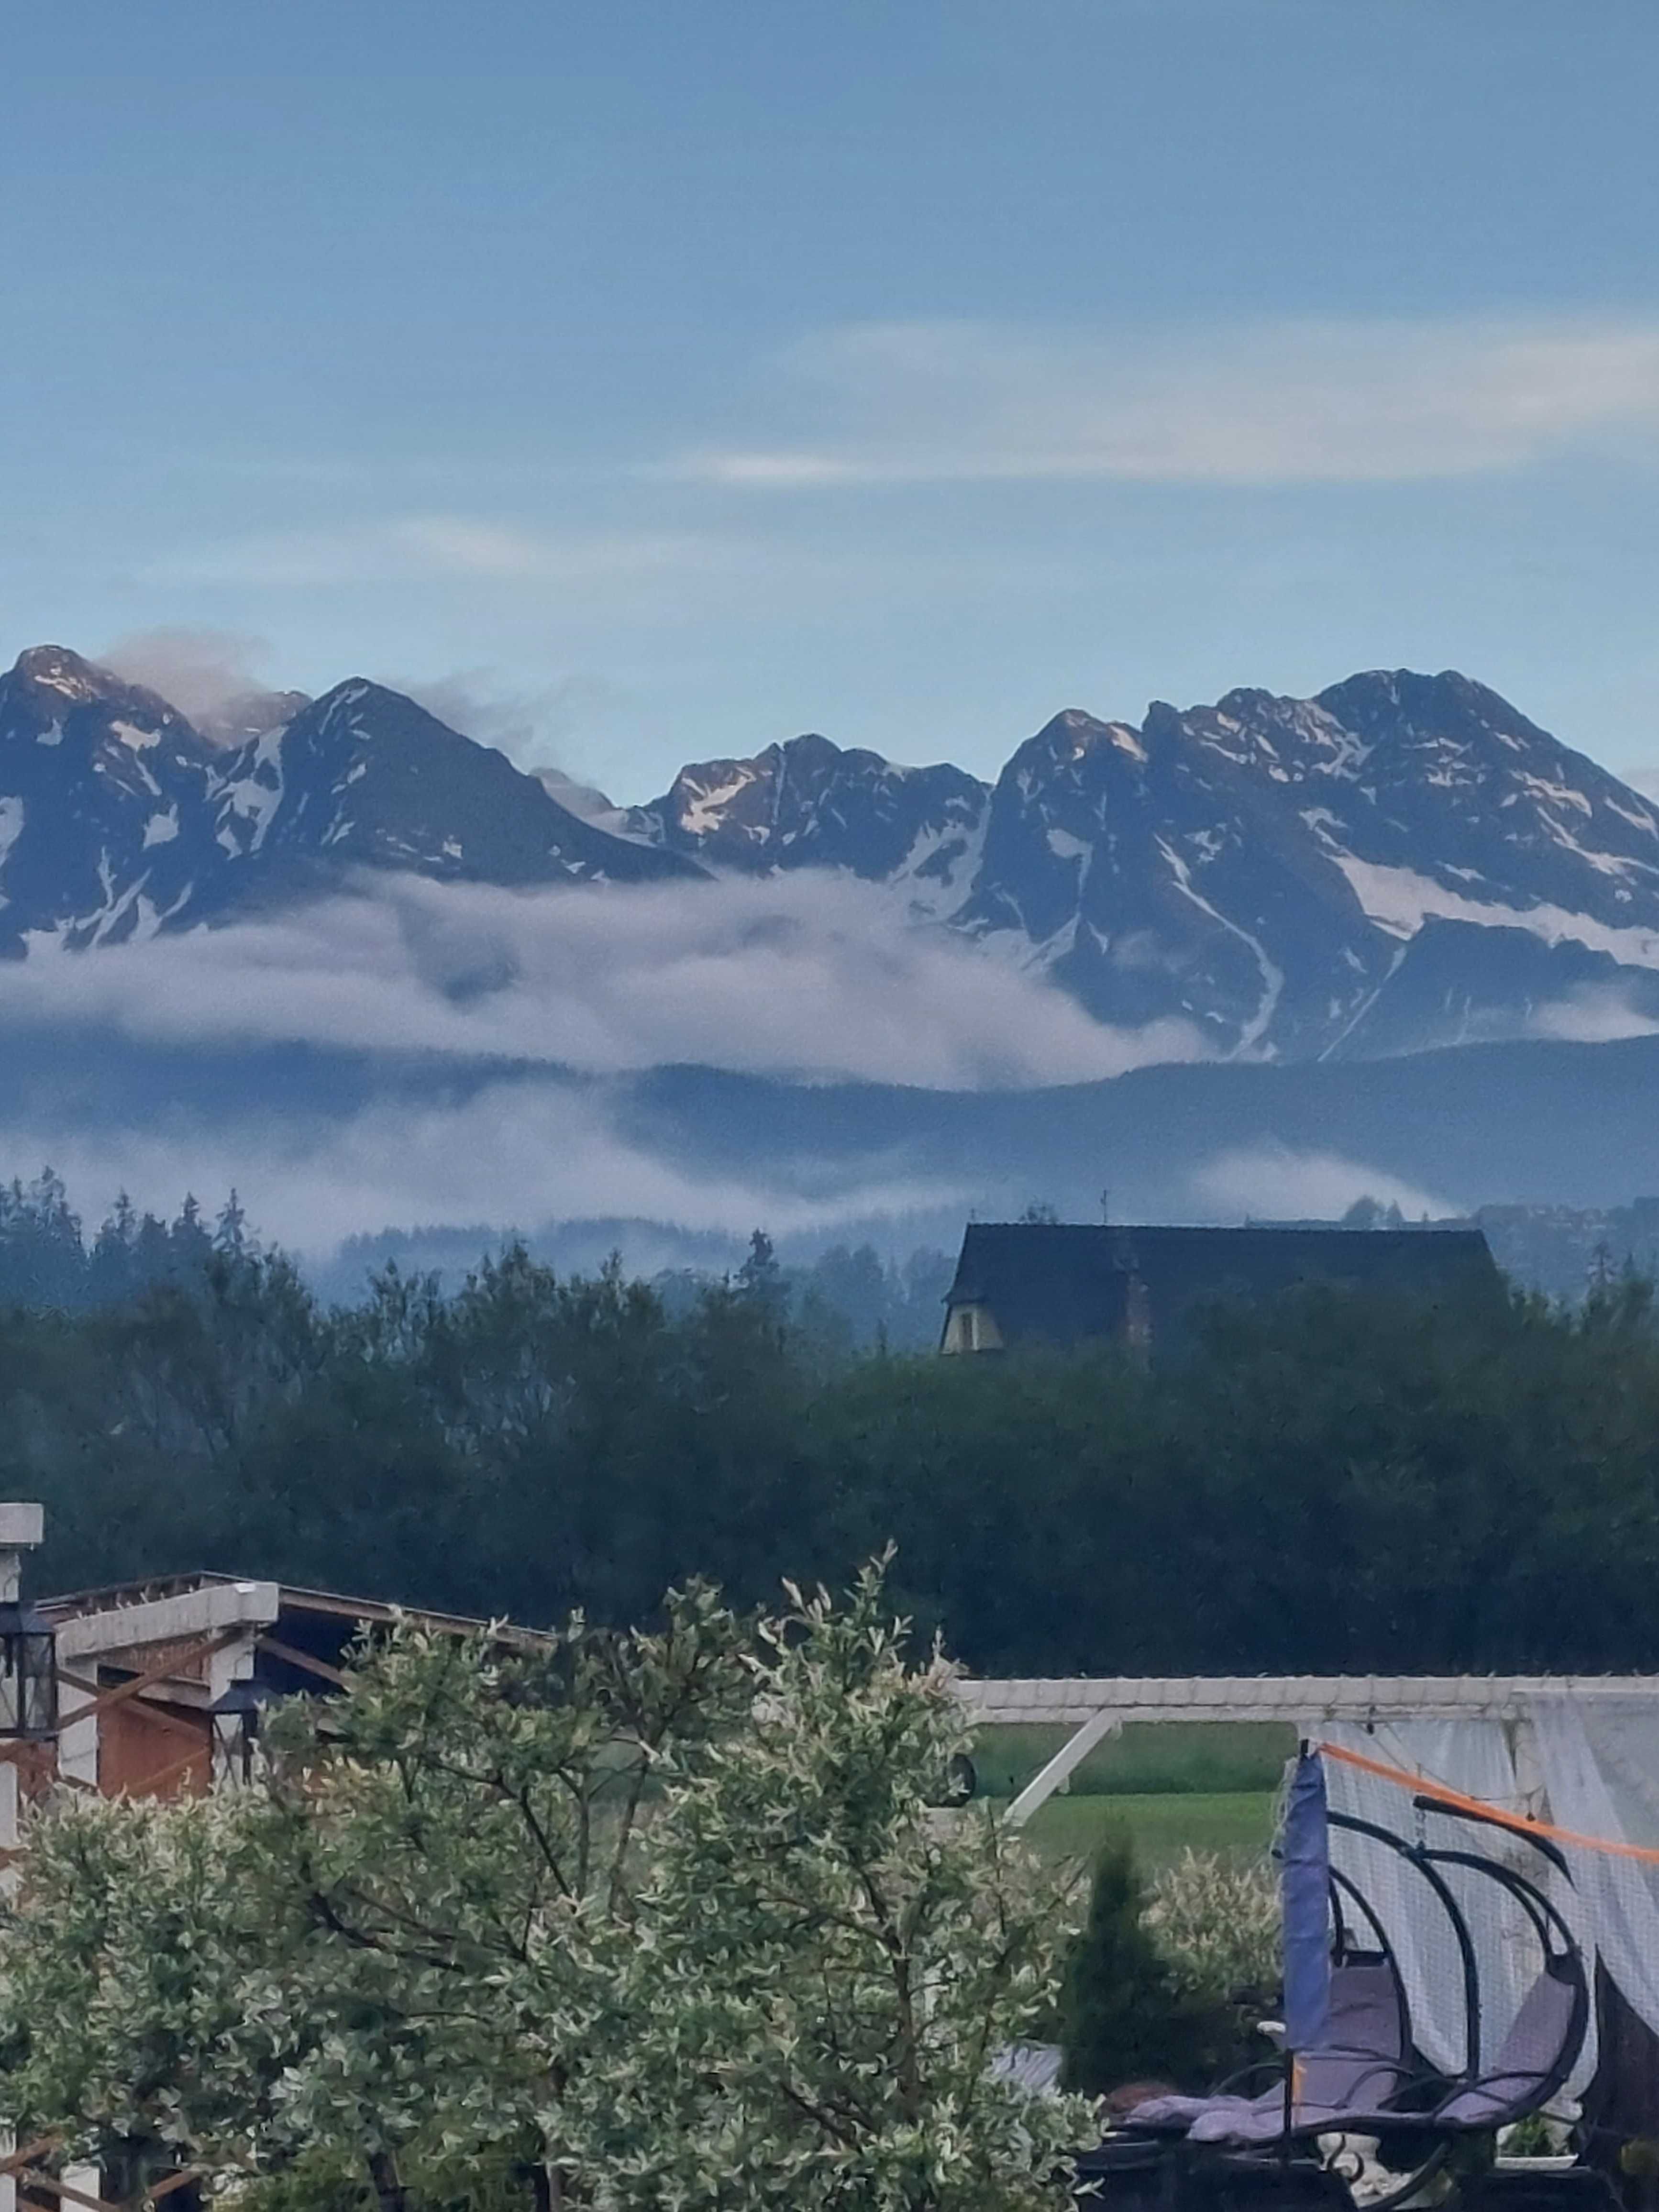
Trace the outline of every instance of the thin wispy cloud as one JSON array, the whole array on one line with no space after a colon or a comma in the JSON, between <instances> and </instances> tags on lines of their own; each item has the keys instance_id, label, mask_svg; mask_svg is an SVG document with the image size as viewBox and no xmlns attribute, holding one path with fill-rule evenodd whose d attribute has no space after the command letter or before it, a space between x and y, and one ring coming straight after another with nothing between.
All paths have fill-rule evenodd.
<instances>
[{"instance_id":1,"label":"thin wispy cloud","mask_svg":"<svg viewBox=\"0 0 1659 2212\"><path fill-rule=\"evenodd\" d=\"M633 704L624 689L594 674L575 673L536 688L513 684L489 665L459 669L433 678L408 678L394 673L381 678L390 687L410 697L448 726L507 753L532 773L563 775L562 756L573 735L605 724Z\"/></svg>"},{"instance_id":2,"label":"thin wispy cloud","mask_svg":"<svg viewBox=\"0 0 1659 2212\"><path fill-rule=\"evenodd\" d=\"M99 663L130 681L154 690L190 718L210 714L231 699L254 692L260 687L259 668L270 653L269 642L258 636L204 628L175 625L125 634L94 655Z\"/></svg>"},{"instance_id":3,"label":"thin wispy cloud","mask_svg":"<svg viewBox=\"0 0 1659 2212\"><path fill-rule=\"evenodd\" d=\"M1291 319L1158 333L1026 328L993 321L894 322L842 327L802 341L777 359L763 405L771 416L767 433L696 447L670 463L668 472L687 480L759 492L954 483L1087 480L1222 486L1419 481L1516 469L1595 447L1659 454L1659 321L1558 318L1506 320Z\"/></svg>"},{"instance_id":4,"label":"thin wispy cloud","mask_svg":"<svg viewBox=\"0 0 1659 2212\"><path fill-rule=\"evenodd\" d=\"M697 533L622 530L532 530L472 516L430 514L234 537L159 555L139 571L145 584L179 589L225 585L286 589L452 580L586 586L602 580L629 584L653 576L706 568L719 550Z\"/></svg>"}]
</instances>

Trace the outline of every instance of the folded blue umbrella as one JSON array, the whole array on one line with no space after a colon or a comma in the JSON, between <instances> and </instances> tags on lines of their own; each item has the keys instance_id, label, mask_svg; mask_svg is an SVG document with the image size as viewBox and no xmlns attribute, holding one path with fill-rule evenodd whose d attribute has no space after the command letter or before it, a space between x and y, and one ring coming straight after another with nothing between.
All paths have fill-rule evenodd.
<instances>
[{"instance_id":1,"label":"folded blue umbrella","mask_svg":"<svg viewBox=\"0 0 1659 2212\"><path fill-rule=\"evenodd\" d=\"M1285 2051L1291 2056L1322 2049L1328 2040L1331 1984L1329 1940L1329 1844L1325 1773L1319 1754L1302 1747L1287 1796L1280 1847L1283 1920L1284 2023Z\"/></svg>"}]
</instances>

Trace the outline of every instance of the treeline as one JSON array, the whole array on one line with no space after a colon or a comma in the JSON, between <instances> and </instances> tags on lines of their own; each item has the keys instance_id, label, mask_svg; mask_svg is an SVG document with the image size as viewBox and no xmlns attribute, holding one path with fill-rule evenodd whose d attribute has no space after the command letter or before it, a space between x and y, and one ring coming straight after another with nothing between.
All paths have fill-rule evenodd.
<instances>
[{"instance_id":1,"label":"treeline","mask_svg":"<svg viewBox=\"0 0 1659 2212\"><path fill-rule=\"evenodd\" d=\"M123 1302L158 1284L195 1281L213 1254L242 1252L248 1243L246 1218L234 1191L210 1228L195 1198L187 1196L172 1221L136 1209L125 1193L89 1238L60 1178L48 1167L27 1185L19 1178L0 1187L0 1305L19 1304L79 1310Z\"/></svg>"},{"instance_id":2,"label":"treeline","mask_svg":"<svg viewBox=\"0 0 1659 2212\"><path fill-rule=\"evenodd\" d=\"M1463 1313L1318 1290L1263 1309L1216 1309L1180 1367L1144 1370L1103 1349L1073 1355L857 1357L801 1323L762 1239L738 1274L672 1300L616 1270L564 1279L512 1249L446 1295L433 1279L384 1271L356 1305L325 1306L282 1255L261 1253L235 1222L209 1233L195 1268L88 1310L19 1305L0 1314L0 1494L44 1499L51 1531L36 1589L210 1566L541 1624L576 1606L618 1625L647 1618L666 1584L703 1573L744 1604L771 1599L783 1577L840 1584L890 1539L898 1544L894 1589L921 1623L982 1670L1034 1673L1659 1668L1659 1338L1645 1286L1621 1281L1571 1316L1523 1297Z\"/></svg>"},{"instance_id":3,"label":"treeline","mask_svg":"<svg viewBox=\"0 0 1659 2212\"><path fill-rule=\"evenodd\" d=\"M97 1229L89 1231L72 1206L65 1183L48 1166L29 1182L0 1183L0 1308L13 1304L82 1310L120 1303L158 1284L194 1281L213 1254L241 1254L252 1246L248 1223L234 1190L209 1224L196 1198L187 1195L173 1219L138 1211L123 1193ZM953 1257L933 1248L918 1248L902 1262L884 1259L870 1243L831 1245L806 1264L775 1264L769 1240L757 1231L750 1246L787 1305L791 1325L829 1351L936 1349L941 1330L944 1297L955 1268ZM349 1239L323 1276L356 1286L389 1265L453 1281L492 1240L487 1228L474 1231L392 1231ZM725 1270L718 1261L705 1267L665 1267L650 1279L670 1310L683 1311ZM536 1255L557 1262L561 1255L530 1244ZM442 1265L428 1259L435 1246L442 1255ZM609 1245L593 1245L596 1261Z\"/></svg>"}]
</instances>

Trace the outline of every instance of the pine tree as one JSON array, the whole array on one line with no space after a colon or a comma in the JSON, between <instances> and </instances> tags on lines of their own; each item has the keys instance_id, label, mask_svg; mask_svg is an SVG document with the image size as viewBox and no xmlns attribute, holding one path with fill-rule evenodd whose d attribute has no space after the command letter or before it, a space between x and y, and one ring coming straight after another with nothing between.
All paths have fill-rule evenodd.
<instances>
[{"instance_id":1,"label":"pine tree","mask_svg":"<svg viewBox=\"0 0 1659 2212\"><path fill-rule=\"evenodd\" d=\"M1062 2087L1097 2095L1129 2081L1188 2073L1193 2060L1182 2004L1173 1978L1143 1920L1146 1899L1127 1833L1109 1836L1096 1863L1086 1922L1070 1952L1061 1993Z\"/></svg>"}]
</instances>

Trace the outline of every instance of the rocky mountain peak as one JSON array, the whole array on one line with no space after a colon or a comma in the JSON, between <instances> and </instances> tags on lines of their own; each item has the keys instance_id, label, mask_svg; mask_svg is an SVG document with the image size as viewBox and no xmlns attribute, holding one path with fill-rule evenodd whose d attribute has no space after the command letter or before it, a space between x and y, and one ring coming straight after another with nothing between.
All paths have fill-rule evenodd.
<instances>
[{"instance_id":1,"label":"rocky mountain peak","mask_svg":"<svg viewBox=\"0 0 1659 2212\"><path fill-rule=\"evenodd\" d=\"M237 866L219 869L212 897L221 906L255 894L266 903L325 889L347 868L398 870L447 879L522 885L603 879L636 880L700 873L678 856L640 847L562 804L545 781L447 725L411 698L364 678L351 678L311 702L281 728L264 732L222 759L214 789L214 842Z\"/></svg>"},{"instance_id":2,"label":"rocky mountain peak","mask_svg":"<svg viewBox=\"0 0 1659 2212\"><path fill-rule=\"evenodd\" d=\"M913 909L933 916L953 909L967 891L967 872L981 835L988 793L980 781L946 763L918 769L896 763L869 750L843 747L814 732L767 747L752 757L705 761L683 769L665 796L629 816L634 833L719 870L755 873L806 866L840 867L864 878L890 880L906 888Z\"/></svg>"},{"instance_id":3,"label":"rocky mountain peak","mask_svg":"<svg viewBox=\"0 0 1659 2212\"><path fill-rule=\"evenodd\" d=\"M78 704L123 688L116 677L68 649L49 644L27 649L20 654L10 674L19 685L39 690L49 690Z\"/></svg>"},{"instance_id":4,"label":"rocky mountain peak","mask_svg":"<svg viewBox=\"0 0 1659 2212\"><path fill-rule=\"evenodd\" d=\"M40 726L66 724L70 718L83 720L86 709L98 710L100 723L121 734L121 720L142 728L196 736L186 718L156 693L127 680L65 648L49 645L25 649L0 684L7 702L6 721L21 716Z\"/></svg>"},{"instance_id":5,"label":"rocky mountain peak","mask_svg":"<svg viewBox=\"0 0 1659 2212\"><path fill-rule=\"evenodd\" d=\"M1002 775L1025 778L1054 770L1070 775L1094 759L1109 770L1115 761L1144 764L1147 759L1146 736L1154 732L1158 708L1154 702L1144 732L1124 722L1107 722L1080 709L1069 708L1054 716L1036 734L1017 749Z\"/></svg>"},{"instance_id":6,"label":"rocky mountain peak","mask_svg":"<svg viewBox=\"0 0 1659 2212\"><path fill-rule=\"evenodd\" d=\"M1319 693L1316 703L1355 733L1395 740L1402 736L1464 736L1503 730L1530 742L1554 742L1498 693L1452 669L1431 676L1407 670L1362 672Z\"/></svg>"},{"instance_id":7,"label":"rocky mountain peak","mask_svg":"<svg viewBox=\"0 0 1659 2212\"><path fill-rule=\"evenodd\" d=\"M947 762L915 768L814 732L683 768L660 799L624 811L554 775L528 774L390 688L355 676L313 701L295 692L248 695L195 725L163 700L64 648L33 647L0 682L0 954L44 932L79 947L295 904L374 871L525 888L830 870L871 887L884 917L939 927L1061 988L1102 1021L1165 1024L1183 1049L1261 1057L1398 1052L1589 1020L1601 1035L1659 1021L1659 808L1459 672L1366 671L1307 699L1244 686L1187 709L1154 700L1139 727L1067 708L1016 749L994 788Z\"/></svg>"}]
</instances>

